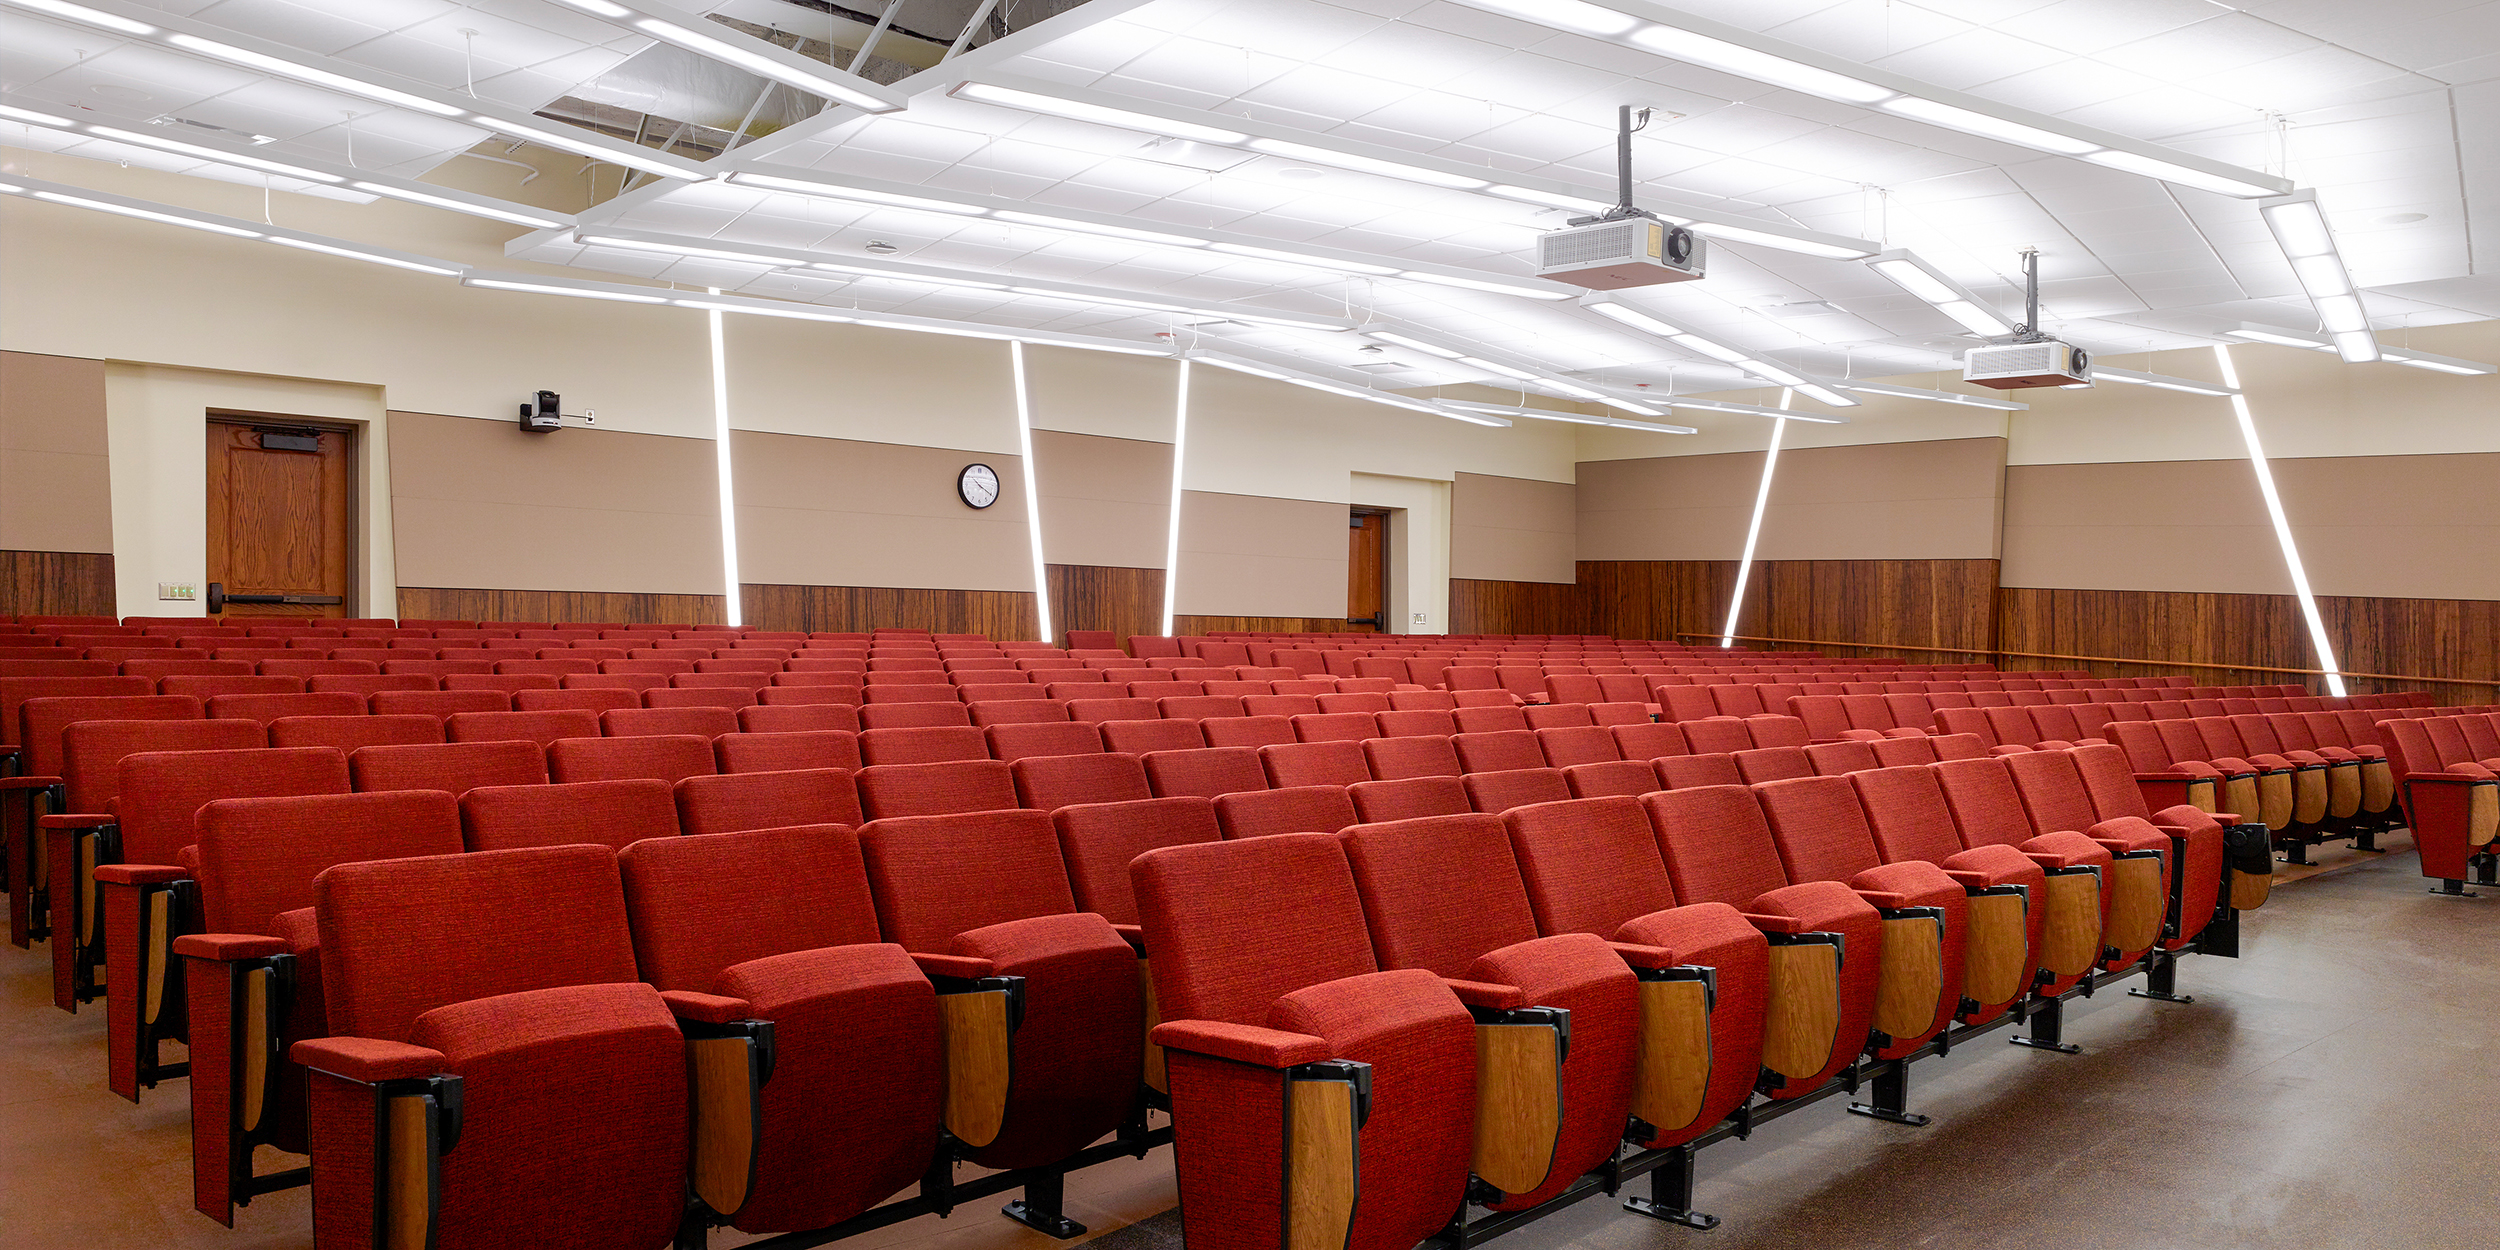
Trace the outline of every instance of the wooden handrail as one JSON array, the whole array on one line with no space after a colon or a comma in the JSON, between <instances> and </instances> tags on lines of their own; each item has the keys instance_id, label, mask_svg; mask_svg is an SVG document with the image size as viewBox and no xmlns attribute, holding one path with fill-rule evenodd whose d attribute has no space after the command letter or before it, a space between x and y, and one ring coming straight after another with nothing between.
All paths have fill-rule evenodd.
<instances>
[{"instance_id":1,"label":"wooden handrail","mask_svg":"<svg viewBox=\"0 0 2500 1250\"><path fill-rule=\"evenodd\" d=\"M1809 640L1736 635L1736 641L1819 647L1844 647L2007 658L2029 658L2147 666L2312 676L2325 676L2325 670L2274 667L2253 665L2046 653L1970 648L1947 648L1898 644L1875 644L1829 640ZM2421 676L2340 670L2338 677L2500 687L2500 680ZM1673 636L1678 639L1729 637L1713 632L1680 631Z\"/></svg>"}]
</instances>

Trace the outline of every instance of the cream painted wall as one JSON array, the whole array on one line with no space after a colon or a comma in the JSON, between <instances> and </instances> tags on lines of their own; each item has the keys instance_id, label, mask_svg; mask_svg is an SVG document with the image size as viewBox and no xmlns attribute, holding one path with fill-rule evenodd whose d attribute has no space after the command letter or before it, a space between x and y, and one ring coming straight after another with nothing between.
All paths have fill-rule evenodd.
<instances>
[{"instance_id":1,"label":"cream painted wall","mask_svg":"<svg viewBox=\"0 0 2500 1250\"><path fill-rule=\"evenodd\" d=\"M1176 413L1178 364L1174 360L1045 346L1027 347L1027 371L1034 428L1170 444L1173 439Z\"/></svg>"},{"instance_id":2,"label":"cream painted wall","mask_svg":"<svg viewBox=\"0 0 2500 1250\"><path fill-rule=\"evenodd\" d=\"M1841 419L1844 425L1791 421L1782 446L1796 448L2005 436L2008 412L1874 395L1859 395L1860 406L1833 409L1799 396L1794 402L1796 412ZM1750 414L1726 414L1678 408L1662 420L1699 429L1698 435L1676 436L1590 426L1574 426L1581 462L1758 451L1767 446L1773 419ZM1893 385L1982 393L1939 373L1879 379ZM1706 397L1776 409L1781 394L1778 388L1717 393Z\"/></svg>"},{"instance_id":3,"label":"cream painted wall","mask_svg":"<svg viewBox=\"0 0 2500 1250\"><path fill-rule=\"evenodd\" d=\"M358 425L358 603L350 605L355 615L396 616L396 585L387 410L379 387L112 361L106 370L106 409L117 597L123 615L205 615L205 601L159 602L157 582L206 583L205 420L210 409L321 419Z\"/></svg>"},{"instance_id":4,"label":"cream painted wall","mask_svg":"<svg viewBox=\"0 0 2500 1250\"><path fill-rule=\"evenodd\" d=\"M1194 367L1185 475L1186 489L1346 503L1353 472L1446 481L1459 470L1563 482L1573 481L1576 446L1569 425L1525 420L1510 429L1482 427L1208 367Z\"/></svg>"},{"instance_id":5,"label":"cream painted wall","mask_svg":"<svg viewBox=\"0 0 2500 1250\"><path fill-rule=\"evenodd\" d=\"M725 316L724 325L732 429L1014 455L1020 446L1008 343L998 341L752 316ZM709 389L703 402L704 438L711 434ZM708 351L697 362L709 387Z\"/></svg>"},{"instance_id":6,"label":"cream painted wall","mask_svg":"<svg viewBox=\"0 0 2500 1250\"><path fill-rule=\"evenodd\" d=\"M1389 538L1389 621L1385 632L1438 634L1448 631L1451 546L1451 482L1358 473L1352 475L1350 504L1394 508Z\"/></svg>"}]
</instances>

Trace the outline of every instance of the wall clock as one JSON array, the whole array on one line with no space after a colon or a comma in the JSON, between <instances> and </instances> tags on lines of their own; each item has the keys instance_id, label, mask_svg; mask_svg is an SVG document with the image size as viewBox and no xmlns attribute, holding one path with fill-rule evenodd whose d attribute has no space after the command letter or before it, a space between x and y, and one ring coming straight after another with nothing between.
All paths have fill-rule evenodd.
<instances>
[{"instance_id":1,"label":"wall clock","mask_svg":"<svg viewBox=\"0 0 2500 1250\"><path fill-rule=\"evenodd\" d=\"M964 503L976 509L987 508L996 502L1000 493L1000 480L995 470L986 464L974 463L963 468L959 474L958 493Z\"/></svg>"}]
</instances>

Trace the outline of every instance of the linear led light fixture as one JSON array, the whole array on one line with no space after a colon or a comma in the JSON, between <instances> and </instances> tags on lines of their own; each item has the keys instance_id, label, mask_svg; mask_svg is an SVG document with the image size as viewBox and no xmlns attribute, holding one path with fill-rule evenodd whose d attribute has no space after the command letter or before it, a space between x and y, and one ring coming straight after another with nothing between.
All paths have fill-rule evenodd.
<instances>
[{"instance_id":1,"label":"linear led light fixture","mask_svg":"<svg viewBox=\"0 0 2500 1250\"><path fill-rule=\"evenodd\" d=\"M712 174L694 162L561 123L551 123L522 111L379 70L374 70L121 0L0 0L0 5L144 41L149 44L335 92L494 131L667 178L702 180Z\"/></svg>"},{"instance_id":2,"label":"linear led light fixture","mask_svg":"<svg viewBox=\"0 0 2500 1250\"><path fill-rule=\"evenodd\" d=\"M1732 648L1757 547L1759 534L1772 488L1777 460L1780 452L1788 419L1785 413L1792 403L1792 392L1783 390L1767 451L1731 597L1729 609L1720 642L1722 648Z\"/></svg>"},{"instance_id":3,"label":"linear led light fixture","mask_svg":"<svg viewBox=\"0 0 2500 1250\"><path fill-rule=\"evenodd\" d=\"M1678 397L1667 402L1671 408L1739 415L1752 415L1817 424L1849 424L1849 420L1845 418L1814 415L1791 410L1708 399L1688 399Z\"/></svg>"},{"instance_id":4,"label":"linear led light fixture","mask_svg":"<svg viewBox=\"0 0 2500 1250\"><path fill-rule=\"evenodd\" d=\"M1401 346L1501 377L1543 388L1566 397L1602 403L1647 419L1663 415L1655 404L1632 401L1584 385L1426 341L1411 336L1383 330L1363 330L1365 337Z\"/></svg>"},{"instance_id":5,"label":"linear led light fixture","mask_svg":"<svg viewBox=\"0 0 2500 1250\"><path fill-rule=\"evenodd\" d=\"M80 121L21 107L0 105L0 120L18 121L81 137L146 148L241 169L356 191L541 229L560 229L573 223L570 215L310 158L262 155L257 147L209 137L188 139L132 128Z\"/></svg>"},{"instance_id":6,"label":"linear led light fixture","mask_svg":"<svg viewBox=\"0 0 2500 1250\"><path fill-rule=\"evenodd\" d=\"M1276 312L1227 304L1188 304L1141 293L990 280L974 271L845 260L826 260L809 250L685 241L659 233L576 228L570 237L577 244L764 266L782 270L815 270L939 287L973 289L1105 307L1133 308L1215 320L1243 321L1295 329L1331 332L1350 330L1354 323L1344 319Z\"/></svg>"},{"instance_id":7,"label":"linear led light fixture","mask_svg":"<svg viewBox=\"0 0 2500 1250\"><path fill-rule=\"evenodd\" d=\"M455 277L466 272L466 266L425 256L143 200L31 179L15 178L0 184L0 193L20 195L37 200L340 257L434 276Z\"/></svg>"},{"instance_id":8,"label":"linear led light fixture","mask_svg":"<svg viewBox=\"0 0 2500 1250\"><path fill-rule=\"evenodd\" d=\"M1631 420L1607 416L1566 412L1522 406L1497 404L1475 401L1445 399L1440 401L1443 406L1471 412L1573 424L1618 428L1666 434L1697 434L1695 427Z\"/></svg>"},{"instance_id":9,"label":"linear led light fixture","mask_svg":"<svg viewBox=\"0 0 2500 1250\"><path fill-rule=\"evenodd\" d=\"M1041 521L1028 386L1023 342L1010 342L1009 349L1019 440L1026 513L1035 586L1038 640L1048 644L1053 636L1044 542Z\"/></svg>"},{"instance_id":10,"label":"linear led light fixture","mask_svg":"<svg viewBox=\"0 0 2500 1250\"><path fill-rule=\"evenodd\" d=\"M2225 382L2231 389L2230 402L2274 530L2330 695L2340 698L2347 694L2337 660L2311 587L2257 431L2246 396L2241 392L2238 375L2227 345L2216 344L2213 349Z\"/></svg>"},{"instance_id":11,"label":"linear led light fixture","mask_svg":"<svg viewBox=\"0 0 2500 1250\"><path fill-rule=\"evenodd\" d=\"M1477 192L1520 202L1587 213L1602 213L1614 204L1605 192L1551 180L1485 169L1460 162L1206 111L1146 101L1070 86L989 74L984 80L959 82L947 91L953 98L1269 155L1451 190ZM1873 254L1880 246L1868 241L1719 212L1704 207L1644 198L1649 207L1669 223L1694 227L1712 239L1754 244L1830 259L1857 259Z\"/></svg>"},{"instance_id":12,"label":"linear led light fixture","mask_svg":"<svg viewBox=\"0 0 2500 1250\"><path fill-rule=\"evenodd\" d=\"M2169 182L2242 198L2278 196L2293 190L2290 181L1960 92L1640 0L1459 0L1471 7L1614 43L1791 90Z\"/></svg>"},{"instance_id":13,"label":"linear led light fixture","mask_svg":"<svg viewBox=\"0 0 2500 1250\"><path fill-rule=\"evenodd\" d=\"M2028 411L2029 405L2020 401L1955 392L1858 381L1842 381L1831 384L1840 389L1859 393L1934 402L2005 411ZM2096 364L2094 371L2097 378L2105 371Z\"/></svg>"},{"instance_id":14,"label":"linear led light fixture","mask_svg":"<svg viewBox=\"0 0 2500 1250\"><path fill-rule=\"evenodd\" d=\"M2235 388L2212 383L2166 375L2114 368L2095 361L2090 369L2093 380L2145 386L2211 397L2227 397L2238 393Z\"/></svg>"},{"instance_id":15,"label":"linear led light fixture","mask_svg":"<svg viewBox=\"0 0 2500 1250\"><path fill-rule=\"evenodd\" d=\"M906 108L907 96L859 75L818 62L693 13L641 0L629 5L611 0L561 0L563 4L638 34L800 91L876 114Z\"/></svg>"},{"instance_id":16,"label":"linear led light fixture","mask_svg":"<svg viewBox=\"0 0 2500 1250\"><path fill-rule=\"evenodd\" d=\"M1175 430L1172 454L1168 533L1160 631L1163 636L1171 636L1175 609L1181 535L1185 456L1188 423L1192 361L1185 356L1179 360L1175 410Z\"/></svg>"},{"instance_id":17,"label":"linear led light fixture","mask_svg":"<svg viewBox=\"0 0 2500 1250\"><path fill-rule=\"evenodd\" d=\"M1913 296L1941 311L1972 333L1986 338L2013 335L2017 327L1981 302L1979 298L1907 249L1890 249L1866 260L1868 267Z\"/></svg>"},{"instance_id":18,"label":"linear led light fixture","mask_svg":"<svg viewBox=\"0 0 2500 1250\"><path fill-rule=\"evenodd\" d=\"M723 314L722 308L714 307L706 312L711 368L717 485L720 511L720 533L724 572L724 623L732 627L741 626L742 586L740 578L731 442L732 437Z\"/></svg>"},{"instance_id":19,"label":"linear led light fixture","mask_svg":"<svg viewBox=\"0 0 2500 1250\"><path fill-rule=\"evenodd\" d=\"M1767 382L1801 391L1824 404L1835 407L1858 407L1859 401L1759 357L1676 326L1653 315L1620 302L1592 295L1581 300L1583 306L1624 326L1666 340L1695 353L1734 366Z\"/></svg>"},{"instance_id":20,"label":"linear led light fixture","mask_svg":"<svg viewBox=\"0 0 2500 1250\"><path fill-rule=\"evenodd\" d=\"M1434 284L1544 300L1569 300L1574 292L1558 284L1539 281L1513 281L1450 270L1383 266L1356 256L1276 245L1274 241L1211 232L1190 234L1132 226L1115 217L1064 210L1037 212L1025 201L961 195L902 184L882 184L863 179L830 180L822 177L736 170L725 177L733 185L864 205L988 219L1014 225L1081 236L1092 235L1167 246L1207 250L1328 270L1405 278Z\"/></svg>"},{"instance_id":21,"label":"linear led light fixture","mask_svg":"<svg viewBox=\"0 0 2500 1250\"><path fill-rule=\"evenodd\" d=\"M1342 384L1302 372L1253 362L1237 357L1194 349L1184 353L1182 358L1235 372L1287 383L1355 399L1484 426L1509 427L1513 422L1503 418L1452 411L1427 402L1389 393Z\"/></svg>"},{"instance_id":22,"label":"linear led light fixture","mask_svg":"<svg viewBox=\"0 0 2500 1250\"><path fill-rule=\"evenodd\" d=\"M2378 359L2380 351L2360 296L2339 253L2332 232L2316 200L2315 191L2305 189L2288 195L2261 200L2258 209L2293 269L2294 274L2316 311L2322 328L2333 340L2336 351L2348 363L2365 363Z\"/></svg>"},{"instance_id":23,"label":"linear led light fixture","mask_svg":"<svg viewBox=\"0 0 2500 1250\"><path fill-rule=\"evenodd\" d=\"M2461 376L2500 374L2500 367L2487 363L2380 344L2379 359L2385 362ZM2228 337L2321 352L2338 353L2338 348L2332 338L2326 335L2252 323L2243 323L2222 332Z\"/></svg>"}]
</instances>

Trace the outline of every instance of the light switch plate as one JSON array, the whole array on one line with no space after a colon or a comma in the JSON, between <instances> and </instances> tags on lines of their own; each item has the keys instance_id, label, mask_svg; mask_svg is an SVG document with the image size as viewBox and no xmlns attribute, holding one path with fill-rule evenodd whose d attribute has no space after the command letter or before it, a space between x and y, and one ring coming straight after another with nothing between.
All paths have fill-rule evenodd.
<instances>
[{"instance_id":1,"label":"light switch plate","mask_svg":"<svg viewBox=\"0 0 2500 1250\"><path fill-rule=\"evenodd\" d=\"M158 597L160 601L197 601L197 585L192 583L158 583Z\"/></svg>"}]
</instances>

